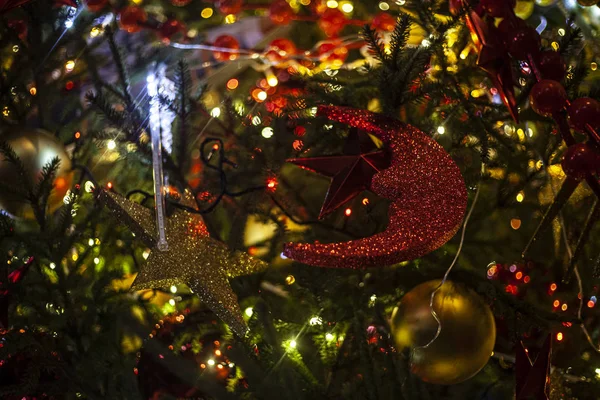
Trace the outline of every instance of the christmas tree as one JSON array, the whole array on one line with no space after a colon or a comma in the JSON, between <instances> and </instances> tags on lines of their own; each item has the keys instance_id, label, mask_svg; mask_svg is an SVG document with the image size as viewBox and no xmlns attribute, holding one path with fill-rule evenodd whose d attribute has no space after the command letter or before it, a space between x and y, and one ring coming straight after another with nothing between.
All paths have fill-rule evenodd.
<instances>
[{"instance_id":1,"label":"christmas tree","mask_svg":"<svg viewBox=\"0 0 600 400\"><path fill-rule=\"evenodd\" d=\"M22 399L597 399L600 388L600 322L596 307L600 278L599 229L600 199L600 8L596 0L271 0L0 0L0 257L0 399Z\"/></svg>"}]
</instances>

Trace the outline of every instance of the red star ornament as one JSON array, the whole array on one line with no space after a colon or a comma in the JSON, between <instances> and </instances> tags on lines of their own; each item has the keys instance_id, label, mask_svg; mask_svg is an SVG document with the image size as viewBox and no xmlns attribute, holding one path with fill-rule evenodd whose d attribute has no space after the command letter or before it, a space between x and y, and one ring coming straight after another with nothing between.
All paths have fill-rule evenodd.
<instances>
[{"instance_id":1,"label":"red star ornament","mask_svg":"<svg viewBox=\"0 0 600 400\"><path fill-rule=\"evenodd\" d=\"M517 346L516 353L516 400L524 400L528 399L541 400L548 400L551 348L551 335L548 335L537 356L533 362L529 353L521 341Z\"/></svg>"},{"instance_id":2,"label":"red star ornament","mask_svg":"<svg viewBox=\"0 0 600 400\"><path fill-rule=\"evenodd\" d=\"M507 107L514 120L518 123L518 113L514 91L514 79L513 79L509 56L500 38L500 33L490 20L485 21L474 9L467 14L467 24L472 34L474 42L479 48L480 53L477 63L479 67L488 73L502 100Z\"/></svg>"},{"instance_id":3,"label":"red star ornament","mask_svg":"<svg viewBox=\"0 0 600 400\"><path fill-rule=\"evenodd\" d=\"M286 160L303 168L326 176L332 179L325 199L319 215L319 220L334 211L363 191L369 189L374 175L388 167L390 163L389 154L382 150L373 150L374 144L365 133L360 132L356 129L351 129L342 155L292 159Z\"/></svg>"}]
</instances>

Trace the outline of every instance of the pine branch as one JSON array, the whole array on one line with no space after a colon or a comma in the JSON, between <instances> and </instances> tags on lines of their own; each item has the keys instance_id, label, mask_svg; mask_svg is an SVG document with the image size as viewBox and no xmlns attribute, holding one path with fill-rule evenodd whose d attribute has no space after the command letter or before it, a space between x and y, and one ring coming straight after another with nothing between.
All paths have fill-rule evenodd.
<instances>
[{"instance_id":1,"label":"pine branch","mask_svg":"<svg viewBox=\"0 0 600 400\"><path fill-rule=\"evenodd\" d=\"M367 43L370 53L378 60L383 64L388 63L388 58L385 52L385 49L380 36L376 30L369 25L367 23L363 28L362 36Z\"/></svg>"},{"instance_id":2,"label":"pine branch","mask_svg":"<svg viewBox=\"0 0 600 400\"><path fill-rule=\"evenodd\" d=\"M392 35L390 43L390 59L395 66L399 58L406 45L407 41L410 36L410 32L412 23L413 23L409 15L401 13L399 17Z\"/></svg>"},{"instance_id":3,"label":"pine branch","mask_svg":"<svg viewBox=\"0 0 600 400\"><path fill-rule=\"evenodd\" d=\"M86 100L102 114L105 117L109 120L112 125L116 127L121 128L125 125L126 121L126 116L124 112L115 110L113 106L109 103L104 93L98 93L88 92L86 95Z\"/></svg>"},{"instance_id":4,"label":"pine branch","mask_svg":"<svg viewBox=\"0 0 600 400\"><path fill-rule=\"evenodd\" d=\"M132 98L130 92L130 80L125 65L123 61L123 57L122 53L120 49L117 45L114 38L114 33L109 25L105 30L106 34L113 58L119 77L119 82L122 86L122 90L126 103L127 107L131 112L135 106Z\"/></svg>"}]
</instances>

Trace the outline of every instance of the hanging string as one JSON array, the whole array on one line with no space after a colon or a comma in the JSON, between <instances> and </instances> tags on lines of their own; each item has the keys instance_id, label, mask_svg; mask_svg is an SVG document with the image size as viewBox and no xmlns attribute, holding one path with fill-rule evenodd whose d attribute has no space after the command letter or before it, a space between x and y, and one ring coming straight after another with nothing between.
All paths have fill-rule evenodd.
<instances>
[{"instance_id":1,"label":"hanging string","mask_svg":"<svg viewBox=\"0 0 600 400\"><path fill-rule=\"evenodd\" d=\"M482 164L481 171L481 175L474 198L463 224L461 236L458 249L452 262L448 269L446 271L441 282L431 295L429 305L431 313L438 325L438 327L434 336L427 344L413 348L413 354L416 349L425 349L432 345L439 336L441 332L442 328L441 320L434 308L434 300L436 295L441 289L446 282L450 273L457 262L462 250L465 239L467 225L476 206L479 196L485 168L485 164Z\"/></svg>"}]
</instances>

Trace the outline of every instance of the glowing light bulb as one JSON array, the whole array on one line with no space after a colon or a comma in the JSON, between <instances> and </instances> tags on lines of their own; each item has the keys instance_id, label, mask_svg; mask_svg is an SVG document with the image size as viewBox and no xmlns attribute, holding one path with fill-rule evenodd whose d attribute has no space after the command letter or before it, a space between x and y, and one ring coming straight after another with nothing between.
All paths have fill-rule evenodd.
<instances>
[{"instance_id":1,"label":"glowing light bulb","mask_svg":"<svg viewBox=\"0 0 600 400\"><path fill-rule=\"evenodd\" d=\"M65 63L65 70L68 72L74 71L73 70L75 66L75 62L74 60L70 60Z\"/></svg>"},{"instance_id":2,"label":"glowing light bulb","mask_svg":"<svg viewBox=\"0 0 600 400\"><path fill-rule=\"evenodd\" d=\"M174 294L177 293L177 287L174 285L173 284L170 288L170 292Z\"/></svg>"},{"instance_id":3,"label":"glowing light bulb","mask_svg":"<svg viewBox=\"0 0 600 400\"><path fill-rule=\"evenodd\" d=\"M293 349L297 347L297 342L295 340L291 340L289 343L289 347Z\"/></svg>"},{"instance_id":4,"label":"glowing light bulb","mask_svg":"<svg viewBox=\"0 0 600 400\"><path fill-rule=\"evenodd\" d=\"M445 130L446 131L444 126L439 126L437 129L437 133L441 135L445 134Z\"/></svg>"},{"instance_id":5,"label":"glowing light bulb","mask_svg":"<svg viewBox=\"0 0 600 400\"><path fill-rule=\"evenodd\" d=\"M169 303L171 306L175 306L176 303L174 299L170 299L169 302Z\"/></svg>"},{"instance_id":6,"label":"glowing light bulb","mask_svg":"<svg viewBox=\"0 0 600 400\"><path fill-rule=\"evenodd\" d=\"M262 129L261 134L263 137L267 139L272 137L274 133L273 128L269 127L266 127Z\"/></svg>"},{"instance_id":7,"label":"glowing light bulb","mask_svg":"<svg viewBox=\"0 0 600 400\"><path fill-rule=\"evenodd\" d=\"M265 91L261 91L257 93L257 98L259 101L263 101L267 99L267 93Z\"/></svg>"},{"instance_id":8,"label":"glowing light bulb","mask_svg":"<svg viewBox=\"0 0 600 400\"><path fill-rule=\"evenodd\" d=\"M94 261L94 264L98 265L100 263L100 259L97 257L95 257L93 261Z\"/></svg>"},{"instance_id":9,"label":"glowing light bulb","mask_svg":"<svg viewBox=\"0 0 600 400\"><path fill-rule=\"evenodd\" d=\"M278 79L274 76L270 76L269 78L268 76L267 82L269 86L274 87L278 85ZM266 100L266 97L265 98Z\"/></svg>"},{"instance_id":10,"label":"glowing light bulb","mask_svg":"<svg viewBox=\"0 0 600 400\"><path fill-rule=\"evenodd\" d=\"M213 359L209 359L207 362L207 363L209 366L213 366L215 365L215 361Z\"/></svg>"},{"instance_id":11,"label":"glowing light bulb","mask_svg":"<svg viewBox=\"0 0 600 400\"><path fill-rule=\"evenodd\" d=\"M107 149L112 150L114 150L116 147L116 142L112 139L107 142Z\"/></svg>"},{"instance_id":12,"label":"glowing light bulb","mask_svg":"<svg viewBox=\"0 0 600 400\"><path fill-rule=\"evenodd\" d=\"M318 316L314 316L309 320L309 324L312 326L318 325L322 325L322 318Z\"/></svg>"},{"instance_id":13,"label":"glowing light bulb","mask_svg":"<svg viewBox=\"0 0 600 400\"><path fill-rule=\"evenodd\" d=\"M252 316L254 312L252 307L247 307L249 308L246 308L244 312L247 317L252 317Z\"/></svg>"},{"instance_id":14,"label":"glowing light bulb","mask_svg":"<svg viewBox=\"0 0 600 400\"><path fill-rule=\"evenodd\" d=\"M88 245L91 247L94 246L95 242L94 239L90 238L88 241Z\"/></svg>"},{"instance_id":15,"label":"glowing light bulb","mask_svg":"<svg viewBox=\"0 0 600 400\"><path fill-rule=\"evenodd\" d=\"M330 333L328 333L325 335L325 339L328 341L332 341L334 339L334 335Z\"/></svg>"},{"instance_id":16,"label":"glowing light bulb","mask_svg":"<svg viewBox=\"0 0 600 400\"><path fill-rule=\"evenodd\" d=\"M211 117L216 118L217 118L221 115L221 111L219 107L216 107L212 109L210 113Z\"/></svg>"},{"instance_id":17,"label":"glowing light bulb","mask_svg":"<svg viewBox=\"0 0 600 400\"><path fill-rule=\"evenodd\" d=\"M201 12L201 17L207 19L211 17L213 15L214 11L210 8L204 8Z\"/></svg>"},{"instance_id":18,"label":"glowing light bulb","mask_svg":"<svg viewBox=\"0 0 600 400\"><path fill-rule=\"evenodd\" d=\"M54 270L56 268L56 264L52 262L52 263L49 264L50 269Z\"/></svg>"}]
</instances>

